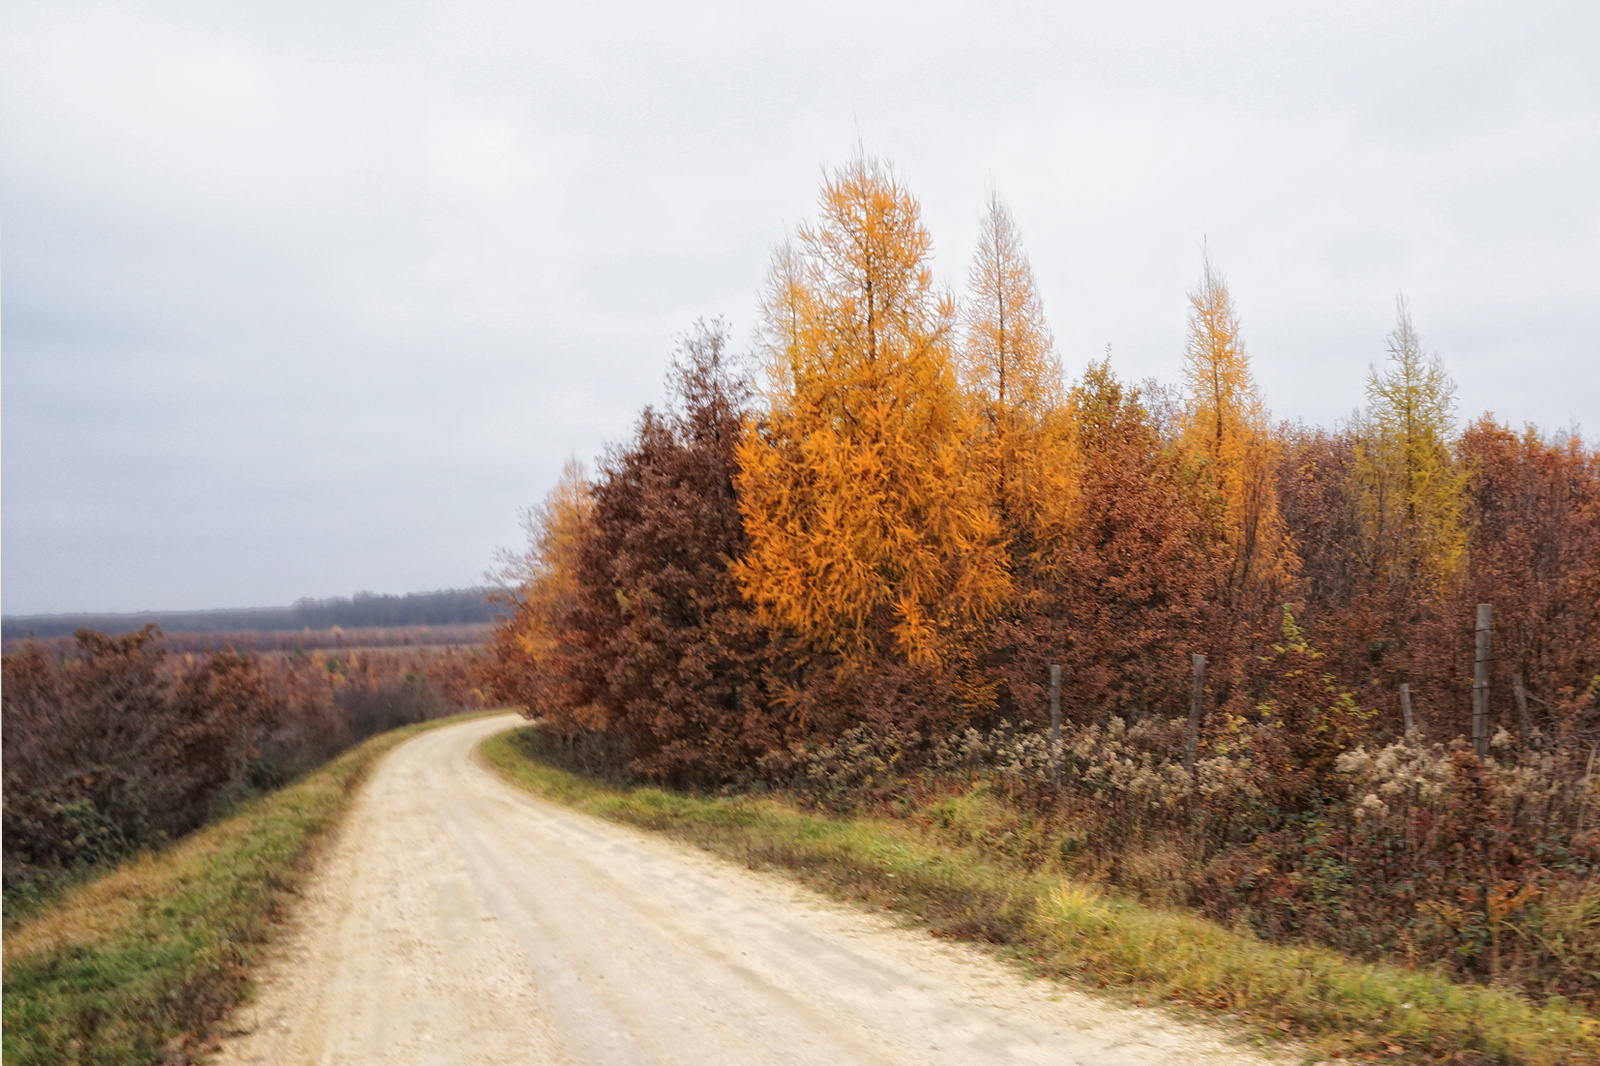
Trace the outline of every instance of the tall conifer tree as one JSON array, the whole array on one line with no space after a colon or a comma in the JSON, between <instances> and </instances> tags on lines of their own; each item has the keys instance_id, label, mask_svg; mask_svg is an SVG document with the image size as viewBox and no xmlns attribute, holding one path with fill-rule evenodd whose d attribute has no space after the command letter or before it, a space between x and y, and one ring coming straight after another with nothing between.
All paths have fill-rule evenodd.
<instances>
[{"instance_id":1,"label":"tall conifer tree","mask_svg":"<svg viewBox=\"0 0 1600 1066\"><path fill-rule=\"evenodd\" d=\"M505 588L512 615L497 627L491 644L492 680L498 698L523 706L542 709L559 728L601 728L605 724L598 709L585 706L572 695L568 669L573 651L568 620L578 601L577 559L581 544L590 531L593 503L583 466L575 458L565 464L560 480L540 505L529 509L522 518L528 541L522 554L503 553L496 576Z\"/></svg>"},{"instance_id":2,"label":"tall conifer tree","mask_svg":"<svg viewBox=\"0 0 1600 1066\"><path fill-rule=\"evenodd\" d=\"M739 447L741 501L750 547L735 571L763 621L798 633L818 647L864 663L889 652L927 666L949 662L977 632L979 622L1010 594L998 529L969 446L975 429L957 382L953 360L954 302L935 289L928 263L932 245L916 201L886 165L860 157L824 181L819 222L800 228L797 247L782 248L774 260L764 311L770 390L766 415Z\"/></svg>"},{"instance_id":3,"label":"tall conifer tree","mask_svg":"<svg viewBox=\"0 0 1600 1066\"><path fill-rule=\"evenodd\" d=\"M962 376L978 413L981 432L979 458L1006 540L1013 577L1024 591L1036 585L1057 561L1068 527L1074 496L1071 420L1066 415L1062 374L1030 265L1011 213L997 195L991 194L969 273L964 342L959 354Z\"/></svg>"},{"instance_id":4,"label":"tall conifer tree","mask_svg":"<svg viewBox=\"0 0 1600 1066\"><path fill-rule=\"evenodd\" d=\"M1223 500L1224 530L1230 556L1228 582L1230 598L1237 604L1263 605L1261 594L1275 595L1293 567L1276 498L1277 447L1268 429L1268 414L1254 383L1238 317L1224 279L1206 254L1200 286L1190 294L1189 336L1184 358L1184 375L1190 398L1182 434L1185 449Z\"/></svg>"},{"instance_id":5,"label":"tall conifer tree","mask_svg":"<svg viewBox=\"0 0 1600 1066\"><path fill-rule=\"evenodd\" d=\"M1395 587L1435 591L1458 572L1466 549L1467 472L1457 464L1451 450L1455 386L1436 354L1426 352L1412 323L1407 300L1397 296L1397 320L1387 339L1388 361L1384 371L1371 367L1367 383L1368 408L1357 445L1355 470L1361 537L1358 550L1371 575Z\"/></svg>"}]
</instances>

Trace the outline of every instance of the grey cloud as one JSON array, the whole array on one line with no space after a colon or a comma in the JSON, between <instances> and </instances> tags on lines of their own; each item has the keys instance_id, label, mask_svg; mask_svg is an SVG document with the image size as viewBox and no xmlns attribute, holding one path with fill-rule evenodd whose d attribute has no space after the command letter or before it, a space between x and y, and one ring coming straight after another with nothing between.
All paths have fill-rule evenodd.
<instances>
[{"instance_id":1,"label":"grey cloud","mask_svg":"<svg viewBox=\"0 0 1600 1066\"><path fill-rule=\"evenodd\" d=\"M4 604L7 611L215 606L472 582L571 454L587 459L627 431L639 406L659 398L666 351L694 318L722 313L747 337L769 248L812 210L819 171L864 144L895 161L927 209L942 278L959 283L986 185L996 184L1020 219L1066 365L1075 372L1112 342L1124 374L1174 373L1203 236L1231 278L1268 400L1279 415L1329 421L1349 413L1404 288L1424 333L1460 381L1463 414L1491 408L1510 422L1599 424L1600 202L1600 19L1590 6L1339 3L1106 6L821 3L773 10L714 4L143 3L13 3L0 50L0 209L4 214Z\"/></svg>"}]
</instances>

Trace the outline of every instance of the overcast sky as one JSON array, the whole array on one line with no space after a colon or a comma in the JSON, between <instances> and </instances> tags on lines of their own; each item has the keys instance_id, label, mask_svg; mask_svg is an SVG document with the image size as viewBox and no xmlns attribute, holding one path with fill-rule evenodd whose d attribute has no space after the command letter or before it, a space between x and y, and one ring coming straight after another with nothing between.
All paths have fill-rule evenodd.
<instances>
[{"instance_id":1,"label":"overcast sky","mask_svg":"<svg viewBox=\"0 0 1600 1066\"><path fill-rule=\"evenodd\" d=\"M518 544L517 510L545 494L568 456L590 459L661 394L666 353L697 317L724 314L744 341L771 247L813 211L821 173L862 145L893 164L922 201L943 279L961 282L988 186L1008 200L1022 230L1069 375L1111 345L1121 374L1174 379L1203 239L1230 281L1258 378L1275 415L1329 424L1351 414L1404 289L1420 332L1459 383L1460 414L1600 433L1600 12L1595 3L937 4L414 3L319 0L85 3L9 0L0 41L0 218L3 222L3 611L10 613L264 605L365 590L399 592L477 583L497 546Z\"/></svg>"}]
</instances>

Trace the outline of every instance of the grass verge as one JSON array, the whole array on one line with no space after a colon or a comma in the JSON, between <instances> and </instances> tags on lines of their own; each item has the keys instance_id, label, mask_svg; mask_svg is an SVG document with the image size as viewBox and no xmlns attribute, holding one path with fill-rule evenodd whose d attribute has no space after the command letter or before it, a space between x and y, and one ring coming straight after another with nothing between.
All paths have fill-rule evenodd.
<instances>
[{"instance_id":1,"label":"grass verge","mask_svg":"<svg viewBox=\"0 0 1600 1066\"><path fill-rule=\"evenodd\" d=\"M419 731L480 715L465 715L401 728L370 739L297 782L250 803L230 817L202 829L160 853L131 859L103 876L66 892L59 900L5 931L3 1059L7 1065L150 1063L184 1060L185 1051L202 1045L217 1021L240 999L271 925L282 917L287 899L308 871L313 844L348 810L359 784L387 751Z\"/></svg>"},{"instance_id":2,"label":"grass verge","mask_svg":"<svg viewBox=\"0 0 1600 1066\"><path fill-rule=\"evenodd\" d=\"M822 815L772 797L699 797L647 787L616 787L579 777L540 760L535 726L493 736L483 746L484 759L512 784L585 812L674 837L753 867L782 869L829 896L894 910L938 935L986 942L1043 974L1132 995L1135 1002L1165 1002L1183 1013L1224 1015L1262 1041L1293 1039L1315 1057L1423 1063L1449 1062L1546 1066L1600 1062L1600 1019L1559 1002L1539 1006L1512 991L1459 984L1432 972L1356 962L1323 949L1272 945L1180 911L1158 909L1120 900L1052 875L1032 873L995 850L962 844L896 820Z\"/></svg>"}]
</instances>

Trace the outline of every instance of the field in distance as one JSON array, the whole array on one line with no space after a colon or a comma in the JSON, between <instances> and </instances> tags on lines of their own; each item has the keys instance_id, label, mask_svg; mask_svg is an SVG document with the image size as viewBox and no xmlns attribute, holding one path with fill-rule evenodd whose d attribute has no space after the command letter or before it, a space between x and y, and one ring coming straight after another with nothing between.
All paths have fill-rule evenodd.
<instances>
[{"instance_id":1,"label":"field in distance","mask_svg":"<svg viewBox=\"0 0 1600 1066\"><path fill-rule=\"evenodd\" d=\"M481 647L489 638L494 628L493 622L458 625L378 627L347 629L336 626L325 629L307 629L299 631L164 632L164 644L170 651L190 653L211 651L226 647L267 656L296 654L322 650L366 651L408 649L471 649ZM57 653L65 653L74 644L71 635L34 638L34 643ZM26 643L29 637L8 637L3 640L3 649L7 654Z\"/></svg>"}]
</instances>

